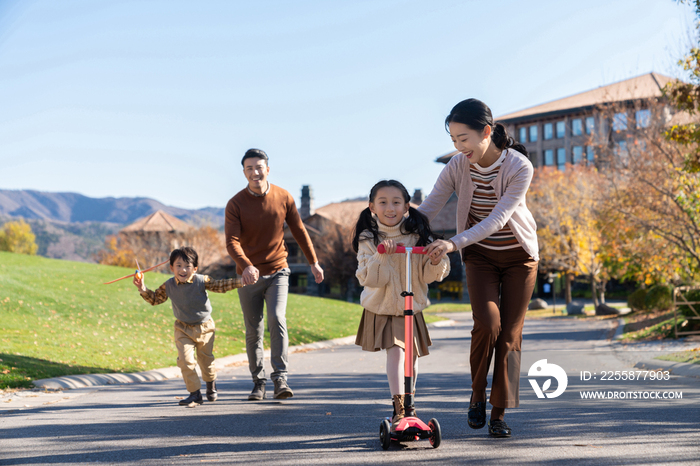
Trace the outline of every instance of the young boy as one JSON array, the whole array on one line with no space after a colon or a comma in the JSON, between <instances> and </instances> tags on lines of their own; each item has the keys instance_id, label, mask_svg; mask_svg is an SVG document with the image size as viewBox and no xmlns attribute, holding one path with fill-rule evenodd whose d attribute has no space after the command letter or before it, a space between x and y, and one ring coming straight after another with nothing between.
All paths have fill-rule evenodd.
<instances>
[{"instance_id":1,"label":"young boy","mask_svg":"<svg viewBox=\"0 0 700 466\"><path fill-rule=\"evenodd\" d=\"M190 393L189 397L180 401L179 405L202 404L201 383L195 369L198 362L207 387L206 394L208 401L215 401L218 396L215 383L216 377L213 350L215 335L215 324L211 317L212 308L206 290L222 293L243 286L240 279L236 278L213 280L207 275L196 274L198 263L198 255L192 247L184 247L171 251L170 268L174 275L154 291L147 289L142 277L134 276L134 282L144 300L153 305L157 305L171 299L173 311L175 317L174 338L178 353L177 364L181 370L187 389Z\"/></svg>"}]
</instances>

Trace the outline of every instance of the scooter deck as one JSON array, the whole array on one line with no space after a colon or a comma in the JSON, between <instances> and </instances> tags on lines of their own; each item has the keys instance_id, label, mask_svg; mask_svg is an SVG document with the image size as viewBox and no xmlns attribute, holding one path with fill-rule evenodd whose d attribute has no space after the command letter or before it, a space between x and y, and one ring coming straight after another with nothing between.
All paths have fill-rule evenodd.
<instances>
[{"instance_id":1,"label":"scooter deck","mask_svg":"<svg viewBox=\"0 0 700 466\"><path fill-rule=\"evenodd\" d=\"M394 432L391 433L392 439L398 441L410 441L429 438L432 433L431 428L418 418L414 417L405 417L400 420Z\"/></svg>"}]
</instances>

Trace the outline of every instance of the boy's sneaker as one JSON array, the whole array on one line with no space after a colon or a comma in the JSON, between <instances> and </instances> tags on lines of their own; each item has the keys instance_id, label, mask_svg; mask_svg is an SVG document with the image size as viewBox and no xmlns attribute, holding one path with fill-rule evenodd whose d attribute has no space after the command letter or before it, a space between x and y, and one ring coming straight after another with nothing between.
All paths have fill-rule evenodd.
<instances>
[{"instance_id":1,"label":"boy's sneaker","mask_svg":"<svg viewBox=\"0 0 700 466\"><path fill-rule=\"evenodd\" d=\"M196 390L198 391L193 392L192 391L188 397L184 399L179 401L179 405L186 406L192 403L202 404L203 403L203 399L200 390Z\"/></svg>"},{"instance_id":2,"label":"boy's sneaker","mask_svg":"<svg viewBox=\"0 0 700 466\"><path fill-rule=\"evenodd\" d=\"M210 382L206 382L207 389L206 390L206 396L208 401L213 402L217 400L218 396L217 390L216 388L216 384L215 380Z\"/></svg>"},{"instance_id":3,"label":"boy's sneaker","mask_svg":"<svg viewBox=\"0 0 700 466\"><path fill-rule=\"evenodd\" d=\"M285 399L293 397L293 392L287 383L286 379L280 378L274 381L275 390L274 388L274 399Z\"/></svg>"},{"instance_id":4,"label":"boy's sneaker","mask_svg":"<svg viewBox=\"0 0 700 466\"><path fill-rule=\"evenodd\" d=\"M253 401L264 400L266 392L265 384L265 380L260 380L255 382L254 388L248 397L248 400Z\"/></svg>"}]
</instances>

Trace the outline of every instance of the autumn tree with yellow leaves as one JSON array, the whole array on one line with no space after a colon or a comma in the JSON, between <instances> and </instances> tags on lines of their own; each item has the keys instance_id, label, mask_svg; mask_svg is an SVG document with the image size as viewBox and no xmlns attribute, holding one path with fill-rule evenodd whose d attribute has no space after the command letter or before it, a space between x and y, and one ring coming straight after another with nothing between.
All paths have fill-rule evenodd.
<instances>
[{"instance_id":1,"label":"autumn tree with yellow leaves","mask_svg":"<svg viewBox=\"0 0 700 466\"><path fill-rule=\"evenodd\" d=\"M601 257L602 238L601 230L606 224L601 223L600 210L604 195L604 181L595 168L582 165L566 165L564 172L547 166L536 170L528 195L528 204L538 225L538 239L540 247L540 270L546 272L556 272L563 273L566 280L565 293L567 303L571 301L571 284L574 278L581 275L589 277L594 301L597 306L599 297L603 303L605 284L609 278Z\"/></svg>"},{"instance_id":2,"label":"autumn tree with yellow leaves","mask_svg":"<svg viewBox=\"0 0 700 466\"><path fill-rule=\"evenodd\" d=\"M0 251L4 251L32 255L36 254L38 247L35 241L36 237L32 231L31 226L22 219L5 223L0 231Z\"/></svg>"}]
</instances>

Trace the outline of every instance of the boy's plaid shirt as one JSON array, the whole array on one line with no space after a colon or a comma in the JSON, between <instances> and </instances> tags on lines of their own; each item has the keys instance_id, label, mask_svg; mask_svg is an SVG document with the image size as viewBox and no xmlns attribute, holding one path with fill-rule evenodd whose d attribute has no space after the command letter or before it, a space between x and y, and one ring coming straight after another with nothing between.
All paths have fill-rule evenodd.
<instances>
[{"instance_id":1,"label":"boy's plaid shirt","mask_svg":"<svg viewBox=\"0 0 700 466\"><path fill-rule=\"evenodd\" d=\"M205 285L205 289L216 293L224 293L233 289L239 288L243 286L240 278L232 278L216 280L211 279L208 275L204 275L206 284ZM165 287L165 283L163 283L156 291L147 289L144 291L139 291L144 300L153 305L157 305L167 301L168 297ZM193 282L191 280L185 283L182 283L176 280L177 286L185 285Z\"/></svg>"}]
</instances>

